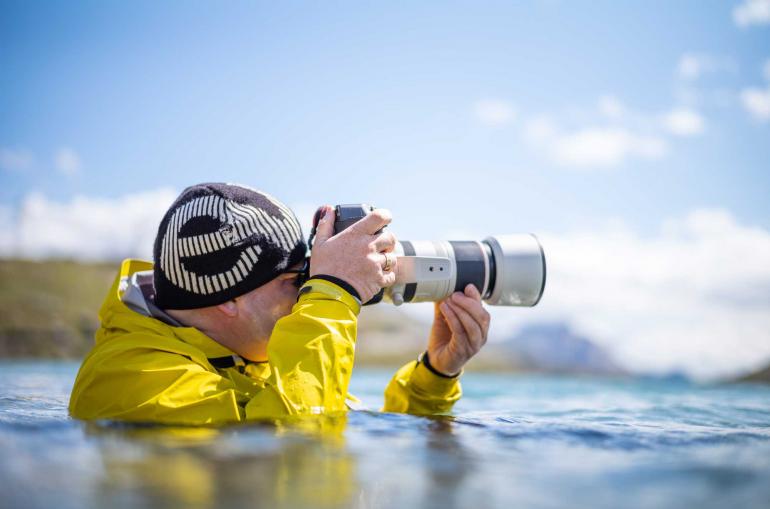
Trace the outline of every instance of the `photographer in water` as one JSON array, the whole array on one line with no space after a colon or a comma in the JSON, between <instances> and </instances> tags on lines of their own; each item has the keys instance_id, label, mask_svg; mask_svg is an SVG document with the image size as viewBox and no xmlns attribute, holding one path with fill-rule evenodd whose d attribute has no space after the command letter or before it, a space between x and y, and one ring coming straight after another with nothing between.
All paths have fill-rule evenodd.
<instances>
[{"instance_id":1,"label":"photographer in water","mask_svg":"<svg viewBox=\"0 0 770 509\"><path fill-rule=\"evenodd\" d=\"M154 263L126 260L100 311L101 328L96 332L96 344L84 360L73 388L69 413L78 418L197 424L221 423L287 415L331 413L345 411L354 358L360 304L395 282L398 269L393 233L381 230L392 220L388 210L376 209L345 230L334 235L334 208L324 207L318 223L306 282L304 266L307 248L297 219L290 209L265 193L232 184L202 184L186 188L163 217L154 245ZM386 389L384 411L430 414L448 412L461 395L459 376L464 365L486 342L490 319L477 288L470 284L437 304L426 350L420 358L400 368Z\"/></svg>"}]
</instances>

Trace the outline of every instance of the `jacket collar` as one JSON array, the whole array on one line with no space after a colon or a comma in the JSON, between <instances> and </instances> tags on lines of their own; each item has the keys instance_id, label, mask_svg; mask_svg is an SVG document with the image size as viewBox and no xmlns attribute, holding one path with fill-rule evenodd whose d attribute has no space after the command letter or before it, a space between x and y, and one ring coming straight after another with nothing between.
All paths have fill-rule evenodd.
<instances>
[{"instance_id":1,"label":"jacket collar","mask_svg":"<svg viewBox=\"0 0 770 509\"><path fill-rule=\"evenodd\" d=\"M152 329L165 335L172 335L187 344L196 348L209 358L232 356L239 358L234 352L212 339L196 328L184 326L155 305L153 300L154 292L152 285L152 262L132 259L127 259L122 263L120 273L113 289L104 304L100 313L103 323L112 320L120 320L120 315L132 315L133 321L142 327Z\"/></svg>"}]
</instances>

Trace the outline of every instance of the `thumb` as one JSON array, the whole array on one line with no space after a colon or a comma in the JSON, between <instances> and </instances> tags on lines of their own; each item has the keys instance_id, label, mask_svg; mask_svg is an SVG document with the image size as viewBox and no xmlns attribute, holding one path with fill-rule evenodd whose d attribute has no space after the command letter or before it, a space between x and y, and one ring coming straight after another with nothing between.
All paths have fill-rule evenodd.
<instances>
[{"instance_id":1,"label":"thumb","mask_svg":"<svg viewBox=\"0 0 770 509\"><path fill-rule=\"evenodd\" d=\"M314 245L325 243L330 238L334 235L334 216L335 218L334 210L331 206L325 205L320 207L317 213L321 215L320 219L316 227L316 232L314 241Z\"/></svg>"}]
</instances>

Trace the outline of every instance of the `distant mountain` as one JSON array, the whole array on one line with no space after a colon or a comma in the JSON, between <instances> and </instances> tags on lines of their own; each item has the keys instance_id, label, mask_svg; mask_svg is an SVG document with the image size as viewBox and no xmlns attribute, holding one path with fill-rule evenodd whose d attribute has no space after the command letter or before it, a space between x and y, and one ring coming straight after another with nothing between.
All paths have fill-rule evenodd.
<instances>
[{"instance_id":1,"label":"distant mountain","mask_svg":"<svg viewBox=\"0 0 770 509\"><path fill-rule=\"evenodd\" d=\"M559 373L577 373L611 375L626 374L604 349L589 339L573 332L564 322L554 322L527 325L516 334L496 346L522 369Z\"/></svg>"},{"instance_id":2,"label":"distant mountain","mask_svg":"<svg viewBox=\"0 0 770 509\"><path fill-rule=\"evenodd\" d=\"M757 371L747 375L741 377L735 380L737 382L755 382L770 383L770 365L769 365Z\"/></svg>"},{"instance_id":3,"label":"distant mountain","mask_svg":"<svg viewBox=\"0 0 770 509\"><path fill-rule=\"evenodd\" d=\"M468 365L469 370L484 371L532 371L552 373L610 375L623 375L627 374L602 347L585 337L574 333L564 322L553 322L527 325L515 334L501 341L490 341ZM387 305L363 307L359 322L359 337L356 349L356 362L363 364L398 364L412 359L426 347L431 323L424 323L409 316L402 309Z\"/></svg>"}]
</instances>

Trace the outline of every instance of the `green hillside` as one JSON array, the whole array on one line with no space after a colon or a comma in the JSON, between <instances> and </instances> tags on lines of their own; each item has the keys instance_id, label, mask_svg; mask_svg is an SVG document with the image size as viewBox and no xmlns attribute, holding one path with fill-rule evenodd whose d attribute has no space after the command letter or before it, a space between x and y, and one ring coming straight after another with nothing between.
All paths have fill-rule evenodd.
<instances>
[{"instance_id":1,"label":"green hillside","mask_svg":"<svg viewBox=\"0 0 770 509\"><path fill-rule=\"evenodd\" d=\"M98 325L98 309L117 271L118 264L86 264L69 261L42 261L0 260L0 357L80 357L90 348L94 332Z\"/></svg>"}]
</instances>

